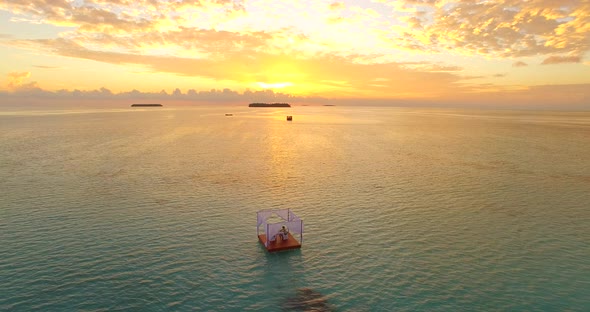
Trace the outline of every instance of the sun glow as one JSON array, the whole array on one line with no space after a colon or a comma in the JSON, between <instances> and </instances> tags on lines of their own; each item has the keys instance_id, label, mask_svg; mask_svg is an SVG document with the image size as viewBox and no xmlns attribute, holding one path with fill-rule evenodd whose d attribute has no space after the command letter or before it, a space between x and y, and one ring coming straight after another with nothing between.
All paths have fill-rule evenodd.
<instances>
[{"instance_id":1,"label":"sun glow","mask_svg":"<svg viewBox=\"0 0 590 312\"><path fill-rule=\"evenodd\" d=\"M267 89L279 89L293 86L293 83L289 82L268 83L262 82L257 82L257 85L262 88Z\"/></svg>"}]
</instances>

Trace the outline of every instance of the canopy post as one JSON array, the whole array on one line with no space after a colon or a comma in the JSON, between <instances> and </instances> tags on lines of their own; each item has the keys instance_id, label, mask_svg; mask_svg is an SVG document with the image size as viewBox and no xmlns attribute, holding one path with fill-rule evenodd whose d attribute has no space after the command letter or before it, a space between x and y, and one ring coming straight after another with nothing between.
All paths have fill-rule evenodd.
<instances>
[{"instance_id":1,"label":"canopy post","mask_svg":"<svg viewBox=\"0 0 590 312\"><path fill-rule=\"evenodd\" d=\"M303 222L304 221L300 220L300 242L303 243Z\"/></svg>"},{"instance_id":2,"label":"canopy post","mask_svg":"<svg viewBox=\"0 0 590 312\"><path fill-rule=\"evenodd\" d=\"M259 224L260 226L259 221L259 212L257 212L257 222L256 220L257 224L256 228L257 230L257 236L259 236Z\"/></svg>"}]
</instances>

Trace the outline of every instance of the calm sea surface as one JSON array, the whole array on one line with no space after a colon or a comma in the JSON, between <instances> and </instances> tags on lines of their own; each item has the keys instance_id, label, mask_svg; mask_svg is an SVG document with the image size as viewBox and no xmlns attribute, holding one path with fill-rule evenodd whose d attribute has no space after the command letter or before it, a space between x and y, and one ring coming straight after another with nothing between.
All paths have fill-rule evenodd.
<instances>
[{"instance_id":1,"label":"calm sea surface","mask_svg":"<svg viewBox=\"0 0 590 312\"><path fill-rule=\"evenodd\" d=\"M280 311L305 306L298 294L304 288L320 297L324 309L338 311L589 311L590 299L590 113L575 113L300 106L289 108L207 107L132 109L0 110L0 310L11 311L230 311L253 310ZM306 222L303 246L301 250L269 254L261 247L256 238L256 210L289 207ZM285 121L285 115L293 115L293 122Z\"/></svg>"}]
</instances>

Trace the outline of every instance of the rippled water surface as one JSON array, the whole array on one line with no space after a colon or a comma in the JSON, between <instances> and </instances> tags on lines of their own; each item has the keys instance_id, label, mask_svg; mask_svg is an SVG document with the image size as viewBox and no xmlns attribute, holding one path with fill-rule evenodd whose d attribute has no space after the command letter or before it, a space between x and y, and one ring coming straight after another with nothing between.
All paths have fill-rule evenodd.
<instances>
[{"instance_id":1,"label":"rippled water surface","mask_svg":"<svg viewBox=\"0 0 590 312\"><path fill-rule=\"evenodd\" d=\"M0 114L0 311L94 311L117 310L156 311L290 310L298 289L306 288L322 295L327 307L336 311L508 311L582 311L590 307L590 113L509 112L383 108L297 106L289 109L214 106L191 108L122 109L12 110ZM302 250L268 254L256 240L256 210L291 207L307 224ZM294 115L292 123L285 121L285 115Z\"/></svg>"}]
</instances>

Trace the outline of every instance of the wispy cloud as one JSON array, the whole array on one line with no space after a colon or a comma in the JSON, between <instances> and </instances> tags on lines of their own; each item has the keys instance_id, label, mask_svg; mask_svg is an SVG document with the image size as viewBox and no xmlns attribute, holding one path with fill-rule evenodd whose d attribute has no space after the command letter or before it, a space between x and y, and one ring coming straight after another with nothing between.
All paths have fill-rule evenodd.
<instances>
[{"instance_id":1,"label":"wispy cloud","mask_svg":"<svg viewBox=\"0 0 590 312\"><path fill-rule=\"evenodd\" d=\"M61 67L55 66L39 65L32 65L32 67L43 69L58 69Z\"/></svg>"},{"instance_id":2,"label":"wispy cloud","mask_svg":"<svg viewBox=\"0 0 590 312\"><path fill-rule=\"evenodd\" d=\"M514 63L513 62L512 67L527 67L528 65L527 63L520 61L518 61Z\"/></svg>"},{"instance_id":3,"label":"wispy cloud","mask_svg":"<svg viewBox=\"0 0 590 312\"><path fill-rule=\"evenodd\" d=\"M580 63L581 61L581 57L577 56L551 56L547 58L540 64L547 65L551 64L570 63Z\"/></svg>"}]
</instances>

